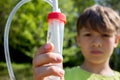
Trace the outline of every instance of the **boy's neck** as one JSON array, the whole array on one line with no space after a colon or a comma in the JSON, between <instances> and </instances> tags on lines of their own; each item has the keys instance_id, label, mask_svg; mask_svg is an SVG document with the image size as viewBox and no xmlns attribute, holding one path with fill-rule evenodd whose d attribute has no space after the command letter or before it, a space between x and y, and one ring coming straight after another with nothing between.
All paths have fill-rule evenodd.
<instances>
[{"instance_id":1,"label":"boy's neck","mask_svg":"<svg viewBox=\"0 0 120 80\"><path fill-rule=\"evenodd\" d=\"M105 76L113 76L114 74L113 70L111 69L108 63L97 64L83 63L81 66L81 68L91 73L93 73Z\"/></svg>"}]
</instances>

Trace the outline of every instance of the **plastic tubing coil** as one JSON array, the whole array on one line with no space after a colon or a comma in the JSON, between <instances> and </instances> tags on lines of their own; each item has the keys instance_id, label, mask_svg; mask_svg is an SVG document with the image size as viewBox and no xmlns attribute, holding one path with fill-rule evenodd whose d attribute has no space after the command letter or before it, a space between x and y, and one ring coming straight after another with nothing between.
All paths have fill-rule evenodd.
<instances>
[{"instance_id":1,"label":"plastic tubing coil","mask_svg":"<svg viewBox=\"0 0 120 80\"><path fill-rule=\"evenodd\" d=\"M14 74L11 64L10 56L9 51L9 44L8 39L10 27L12 20L12 19L14 15L21 6L26 3L32 0L21 0L13 9L10 14L7 20L6 27L5 25L4 38L4 47L5 57L7 65L7 67L9 74L11 80L16 80Z\"/></svg>"}]
</instances>

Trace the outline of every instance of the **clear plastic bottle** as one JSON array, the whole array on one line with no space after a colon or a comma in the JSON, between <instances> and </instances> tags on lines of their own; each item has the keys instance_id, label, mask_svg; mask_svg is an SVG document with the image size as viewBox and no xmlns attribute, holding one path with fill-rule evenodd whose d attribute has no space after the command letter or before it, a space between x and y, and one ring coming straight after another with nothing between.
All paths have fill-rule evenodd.
<instances>
[{"instance_id":1,"label":"clear plastic bottle","mask_svg":"<svg viewBox=\"0 0 120 80\"><path fill-rule=\"evenodd\" d=\"M64 26L66 22L66 16L63 14L59 12L51 12L48 16L48 29L47 42L49 42L53 43L54 47L54 48L53 52L56 53L63 55L62 54L63 41L64 33ZM60 80L60 78L59 77L51 76L47 79L45 80ZM62 64L59 65L57 66L62 68Z\"/></svg>"},{"instance_id":2,"label":"clear plastic bottle","mask_svg":"<svg viewBox=\"0 0 120 80\"><path fill-rule=\"evenodd\" d=\"M64 33L64 24L66 23L66 19L65 15L59 12L53 12L49 14L48 17L48 29L47 42L52 42L54 44L55 48L53 51L53 52L62 53L62 48Z\"/></svg>"}]
</instances>

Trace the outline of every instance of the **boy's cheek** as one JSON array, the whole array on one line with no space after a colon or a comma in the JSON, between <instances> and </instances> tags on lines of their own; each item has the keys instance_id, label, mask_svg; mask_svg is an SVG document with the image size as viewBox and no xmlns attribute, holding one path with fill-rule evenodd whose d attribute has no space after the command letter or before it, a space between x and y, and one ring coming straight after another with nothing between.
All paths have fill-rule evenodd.
<instances>
[{"instance_id":1,"label":"boy's cheek","mask_svg":"<svg viewBox=\"0 0 120 80\"><path fill-rule=\"evenodd\" d=\"M118 39L120 42L120 36L119 34Z\"/></svg>"}]
</instances>

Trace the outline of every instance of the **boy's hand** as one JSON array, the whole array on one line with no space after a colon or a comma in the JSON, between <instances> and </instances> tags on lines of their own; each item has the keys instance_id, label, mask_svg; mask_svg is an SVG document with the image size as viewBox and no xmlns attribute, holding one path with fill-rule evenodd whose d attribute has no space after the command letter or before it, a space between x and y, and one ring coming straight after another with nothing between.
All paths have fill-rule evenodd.
<instances>
[{"instance_id":1,"label":"boy's hand","mask_svg":"<svg viewBox=\"0 0 120 80\"><path fill-rule=\"evenodd\" d=\"M48 77L49 76L53 76L51 75L56 76L57 76L61 78L63 78L64 74L64 70L61 68L55 65L61 64L63 59L62 60L62 56L61 55L57 53L53 53L51 52L54 48L54 46L50 43L48 43L46 44L39 48L39 49L33 59L33 66L34 74L33 72L34 76L34 80L46 80L44 79Z\"/></svg>"}]
</instances>

